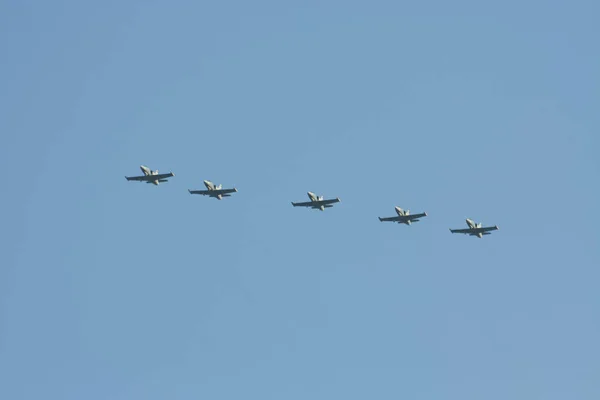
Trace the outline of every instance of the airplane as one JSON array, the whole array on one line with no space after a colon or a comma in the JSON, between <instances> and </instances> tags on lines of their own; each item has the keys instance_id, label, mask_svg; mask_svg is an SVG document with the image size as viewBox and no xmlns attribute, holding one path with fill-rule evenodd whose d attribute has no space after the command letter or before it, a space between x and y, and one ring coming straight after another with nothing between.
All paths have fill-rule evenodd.
<instances>
[{"instance_id":1,"label":"airplane","mask_svg":"<svg viewBox=\"0 0 600 400\"><path fill-rule=\"evenodd\" d=\"M333 207L332 203L336 203L342 201L338 198L334 199L323 200L323 196L317 196L311 192L306 192L310 200L309 202L305 202L297 203L291 202L294 207L300 206L303 207L309 207L313 209L319 209L323 211L327 208Z\"/></svg>"},{"instance_id":2,"label":"airplane","mask_svg":"<svg viewBox=\"0 0 600 400\"><path fill-rule=\"evenodd\" d=\"M128 177L126 176L127 181L140 181L148 183L151 183L155 185L159 185L159 183L163 183L168 181L167 179L174 176L174 173L170 172L167 174L159 174L159 170L153 171L147 167L141 164L140 168L144 174L143 176Z\"/></svg>"},{"instance_id":3,"label":"airplane","mask_svg":"<svg viewBox=\"0 0 600 400\"><path fill-rule=\"evenodd\" d=\"M202 181L208 190L188 190L190 194L195 194L206 195L213 198L220 200L224 197L228 197L232 196L228 193L238 192L236 188L228 189L222 189L222 185L215 186L213 182L206 180Z\"/></svg>"},{"instance_id":4,"label":"airplane","mask_svg":"<svg viewBox=\"0 0 600 400\"><path fill-rule=\"evenodd\" d=\"M470 236L476 236L481 238L485 235L490 235L489 231L498 230L498 226L482 227L481 223L477 224L473 221L467 218L466 222L469 227L468 229L449 229L453 233L460 233L467 234Z\"/></svg>"},{"instance_id":5,"label":"airplane","mask_svg":"<svg viewBox=\"0 0 600 400\"><path fill-rule=\"evenodd\" d=\"M386 217L384 218L378 217L381 222L390 221L399 223L403 223L409 226L413 222L418 222L420 218L427 216L427 213L423 213L411 215L409 210L404 211L404 210L396 205L395 210L398 215L394 217Z\"/></svg>"}]
</instances>

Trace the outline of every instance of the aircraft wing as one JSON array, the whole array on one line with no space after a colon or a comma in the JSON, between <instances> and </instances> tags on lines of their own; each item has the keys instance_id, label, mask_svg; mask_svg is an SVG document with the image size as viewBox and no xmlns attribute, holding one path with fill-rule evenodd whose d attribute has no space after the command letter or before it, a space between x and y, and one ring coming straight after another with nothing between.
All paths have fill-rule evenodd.
<instances>
[{"instance_id":1,"label":"aircraft wing","mask_svg":"<svg viewBox=\"0 0 600 400\"><path fill-rule=\"evenodd\" d=\"M483 233L491 231L498 230L498 226L494 226L490 227L475 228L463 229L451 229L449 230L453 233L476 234Z\"/></svg>"},{"instance_id":2,"label":"aircraft wing","mask_svg":"<svg viewBox=\"0 0 600 400\"><path fill-rule=\"evenodd\" d=\"M171 172L166 174L160 174L147 176L150 178L155 178L151 180L159 180L166 179L175 175Z\"/></svg>"},{"instance_id":3,"label":"aircraft wing","mask_svg":"<svg viewBox=\"0 0 600 400\"><path fill-rule=\"evenodd\" d=\"M234 189L225 189L205 190L188 190L190 194L210 195L214 196L223 195L225 194L237 192L237 189L233 188Z\"/></svg>"},{"instance_id":4,"label":"aircraft wing","mask_svg":"<svg viewBox=\"0 0 600 400\"><path fill-rule=\"evenodd\" d=\"M413 220L427 216L427 214L425 213L421 213L419 214L414 214L406 216L405 215L406 219L413 221L411 220Z\"/></svg>"},{"instance_id":5,"label":"aircraft wing","mask_svg":"<svg viewBox=\"0 0 600 400\"><path fill-rule=\"evenodd\" d=\"M237 192L237 189L235 188L231 188L233 189L217 189L212 191L213 193L217 195L222 194L220 195L227 194Z\"/></svg>"},{"instance_id":6,"label":"aircraft wing","mask_svg":"<svg viewBox=\"0 0 600 400\"><path fill-rule=\"evenodd\" d=\"M147 176L140 176L128 177L126 176L127 181L145 181L149 180L145 178L147 178Z\"/></svg>"},{"instance_id":7,"label":"aircraft wing","mask_svg":"<svg viewBox=\"0 0 600 400\"><path fill-rule=\"evenodd\" d=\"M211 191L207 190L189 190L188 188L189 193L192 194L206 195L210 195L211 193Z\"/></svg>"},{"instance_id":8,"label":"aircraft wing","mask_svg":"<svg viewBox=\"0 0 600 400\"><path fill-rule=\"evenodd\" d=\"M319 201L313 202L317 206L332 204L339 202L340 202L340 199L338 198L334 199L320 200Z\"/></svg>"},{"instance_id":9,"label":"aircraft wing","mask_svg":"<svg viewBox=\"0 0 600 400\"><path fill-rule=\"evenodd\" d=\"M451 233L455 233L470 234L477 233L475 229L450 229Z\"/></svg>"},{"instance_id":10,"label":"aircraft wing","mask_svg":"<svg viewBox=\"0 0 600 400\"><path fill-rule=\"evenodd\" d=\"M393 217L383 217L385 218L378 217L381 222L394 221L392 222L403 221L404 219L404 218L400 216L395 216Z\"/></svg>"},{"instance_id":11,"label":"aircraft wing","mask_svg":"<svg viewBox=\"0 0 600 400\"><path fill-rule=\"evenodd\" d=\"M316 205L312 202L300 202L298 203L292 202L292 205L295 207L299 206L304 207L310 207Z\"/></svg>"},{"instance_id":12,"label":"aircraft wing","mask_svg":"<svg viewBox=\"0 0 600 400\"><path fill-rule=\"evenodd\" d=\"M387 221L400 222L400 223L408 221L413 221L418 219L419 218L427 216L427 214L425 213L421 213L419 214L406 215L402 215L391 217L386 217L384 218L378 217L380 221L384 222Z\"/></svg>"},{"instance_id":13,"label":"aircraft wing","mask_svg":"<svg viewBox=\"0 0 600 400\"><path fill-rule=\"evenodd\" d=\"M153 182L153 181L166 179L175 175L171 172L166 174L148 175L131 177L127 177L125 178L129 181L146 181Z\"/></svg>"},{"instance_id":14,"label":"aircraft wing","mask_svg":"<svg viewBox=\"0 0 600 400\"><path fill-rule=\"evenodd\" d=\"M340 202L339 198L334 199L320 200L315 201L305 202L296 203L292 202L292 205L295 207L299 206L306 207L316 207L327 206L327 205L335 203Z\"/></svg>"}]
</instances>

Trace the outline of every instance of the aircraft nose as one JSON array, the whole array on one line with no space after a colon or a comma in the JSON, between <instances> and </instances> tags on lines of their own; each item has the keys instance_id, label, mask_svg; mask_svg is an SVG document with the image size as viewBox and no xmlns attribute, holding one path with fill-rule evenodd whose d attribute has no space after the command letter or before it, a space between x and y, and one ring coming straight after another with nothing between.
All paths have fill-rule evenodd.
<instances>
[{"instance_id":1,"label":"aircraft nose","mask_svg":"<svg viewBox=\"0 0 600 400\"><path fill-rule=\"evenodd\" d=\"M203 184L207 184L211 183L207 180L202 181L205 183Z\"/></svg>"}]
</instances>

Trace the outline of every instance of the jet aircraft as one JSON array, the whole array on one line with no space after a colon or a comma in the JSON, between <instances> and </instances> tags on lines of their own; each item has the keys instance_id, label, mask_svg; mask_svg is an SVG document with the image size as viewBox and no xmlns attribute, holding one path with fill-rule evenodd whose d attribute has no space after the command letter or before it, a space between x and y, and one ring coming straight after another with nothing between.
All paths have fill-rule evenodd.
<instances>
[{"instance_id":1,"label":"jet aircraft","mask_svg":"<svg viewBox=\"0 0 600 400\"><path fill-rule=\"evenodd\" d=\"M215 186L213 182L206 180L202 181L208 190L188 190L190 194L194 194L205 195L220 200L224 197L231 197L230 193L238 192L236 188L228 189L222 189L222 185Z\"/></svg>"},{"instance_id":2,"label":"jet aircraft","mask_svg":"<svg viewBox=\"0 0 600 400\"><path fill-rule=\"evenodd\" d=\"M333 207L333 203L341 202L339 198L334 199L330 199L324 200L322 196L318 196L311 192L306 192L310 200L309 202L302 202L298 203L292 202L293 207L309 207L313 209L319 209L323 211L327 208Z\"/></svg>"},{"instance_id":3,"label":"jet aircraft","mask_svg":"<svg viewBox=\"0 0 600 400\"><path fill-rule=\"evenodd\" d=\"M141 164L140 168L144 174L143 176L128 177L126 176L127 181L140 181L148 183L151 183L155 185L159 185L159 183L163 183L168 181L167 179L174 176L174 173L170 172L167 174L159 174L158 170L153 171L149 168Z\"/></svg>"},{"instance_id":4,"label":"jet aircraft","mask_svg":"<svg viewBox=\"0 0 600 400\"><path fill-rule=\"evenodd\" d=\"M498 226L482 227L481 223L477 224L473 221L467 218L466 222L469 227L468 229L449 229L453 233L459 233L466 234L470 236L476 236L481 238L485 235L491 235L490 231L497 230L499 229Z\"/></svg>"},{"instance_id":5,"label":"jet aircraft","mask_svg":"<svg viewBox=\"0 0 600 400\"><path fill-rule=\"evenodd\" d=\"M423 213L411 215L409 210L404 210L396 205L395 210L398 216L390 217L386 217L384 218L378 217L381 222L390 221L404 224L409 225L413 222L418 222L420 218L427 216L427 213Z\"/></svg>"}]
</instances>

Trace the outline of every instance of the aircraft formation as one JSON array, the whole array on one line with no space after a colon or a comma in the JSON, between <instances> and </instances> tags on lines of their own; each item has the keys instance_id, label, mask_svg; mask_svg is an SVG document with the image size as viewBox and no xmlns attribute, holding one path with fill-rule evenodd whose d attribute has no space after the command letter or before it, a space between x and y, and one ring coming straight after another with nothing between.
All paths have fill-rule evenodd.
<instances>
[{"instance_id":1,"label":"aircraft formation","mask_svg":"<svg viewBox=\"0 0 600 400\"><path fill-rule=\"evenodd\" d=\"M172 172L165 174L159 174L158 170L153 171L146 166L142 165L140 167L144 175L129 177L125 177L127 181L135 181L153 184L157 186L161 183L169 182L167 179L176 175ZM236 188L223 189L221 184L217 185L210 181L203 180L206 190L187 190L191 194L197 194L221 200L225 197L230 197L232 193L238 192ZM292 202L293 207L304 207L323 211L327 208L331 208L336 203L342 201L338 198L328 199L324 199L323 196L318 196L311 192L308 192L309 202ZM395 222L399 224L411 225L412 222L418 222L422 218L427 216L426 212L411 215L409 210L404 210L396 205L395 210L398 215L390 217L378 217L379 221L384 222ZM458 233L481 238L486 235L490 235L490 232L499 229L497 225L493 226L483 227L481 223L476 223L467 217L466 222L469 228L463 229L450 229L450 233Z\"/></svg>"}]
</instances>

